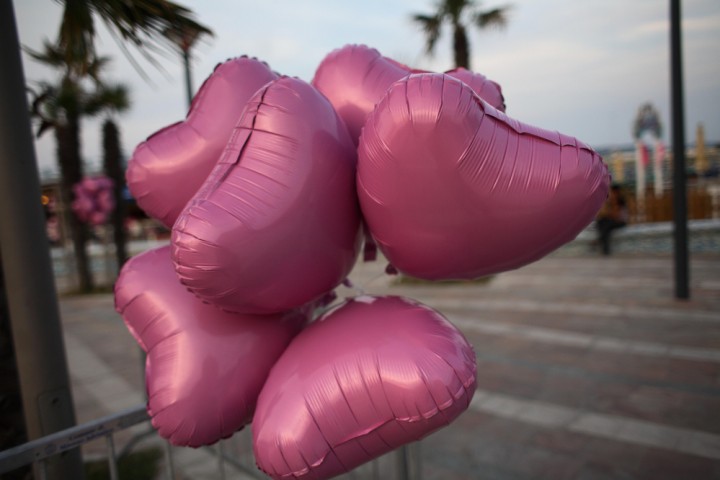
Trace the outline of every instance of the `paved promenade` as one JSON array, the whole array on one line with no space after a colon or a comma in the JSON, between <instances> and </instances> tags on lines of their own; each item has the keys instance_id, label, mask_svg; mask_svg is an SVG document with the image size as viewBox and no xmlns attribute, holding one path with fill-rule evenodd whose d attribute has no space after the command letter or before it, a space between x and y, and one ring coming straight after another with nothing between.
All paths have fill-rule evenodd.
<instances>
[{"instance_id":1,"label":"paved promenade","mask_svg":"<svg viewBox=\"0 0 720 480\"><path fill-rule=\"evenodd\" d=\"M606 258L591 256L571 257L553 256L516 271L501 274L484 283L427 285L398 284L395 278L383 274L384 263L359 264L350 278L367 293L407 295L438 309L462 330L474 346L478 361L478 390L468 411L449 427L426 438L414 452L421 456L423 480L626 479L720 479L720 254L692 257L690 301L678 301L673 298L673 272L671 256L641 256L625 254ZM78 416L81 423L142 402L141 361L137 347L112 307L111 295L61 298L63 323ZM215 473L187 472L183 478L219 478ZM195 458L184 463L199 468L204 464ZM355 293L343 288L341 295Z\"/></svg>"}]
</instances>

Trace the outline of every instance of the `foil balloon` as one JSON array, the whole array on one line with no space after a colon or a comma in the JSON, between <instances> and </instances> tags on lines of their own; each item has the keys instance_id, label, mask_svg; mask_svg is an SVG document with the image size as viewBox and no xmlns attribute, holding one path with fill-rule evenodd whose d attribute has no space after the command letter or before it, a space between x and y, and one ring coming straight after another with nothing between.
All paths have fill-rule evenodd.
<instances>
[{"instance_id":1,"label":"foil balloon","mask_svg":"<svg viewBox=\"0 0 720 480\"><path fill-rule=\"evenodd\" d=\"M298 79L286 77L265 85L253 98L231 134L230 140L216 167L173 227L171 240L173 260L182 283L199 297L225 310L248 313L273 313L297 307L321 297L343 281L353 266L359 249L360 238L360 216L355 189L356 151L344 125L327 100L312 86Z\"/></svg>"},{"instance_id":2,"label":"foil balloon","mask_svg":"<svg viewBox=\"0 0 720 480\"><path fill-rule=\"evenodd\" d=\"M107 222L109 216L115 207L115 202L113 194L113 182L110 178L103 176L85 177L73 186L74 199L71 205L72 210L80 221L92 225L101 225Z\"/></svg>"},{"instance_id":3,"label":"foil balloon","mask_svg":"<svg viewBox=\"0 0 720 480\"><path fill-rule=\"evenodd\" d=\"M420 72L394 60L383 56L376 50L363 45L347 45L328 54L317 68L312 84L328 98L347 125L353 139L356 145L367 116L393 83L410 74ZM447 73L459 78L470 85L481 97L495 107L504 111L505 107L501 90L499 85L480 74L463 69L456 69Z\"/></svg>"},{"instance_id":4,"label":"foil balloon","mask_svg":"<svg viewBox=\"0 0 720 480\"><path fill-rule=\"evenodd\" d=\"M464 82L482 99L501 112L506 112L506 107L504 97L500 85L481 74L468 70L461 67L445 72L445 73Z\"/></svg>"},{"instance_id":5,"label":"foil balloon","mask_svg":"<svg viewBox=\"0 0 720 480\"><path fill-rule=\"evenodd\" d=\"M510 118L483 101L463 82L444 74L414 74L395 83L370 115L360 138L357 185L363 215L376 242L391 263L402 272L425 279L473 278L522 266L538 259L572 239L591 222L607 196L610 177L601 157L587 145L572 137L530 126Z\"/></svg>"},{"instance_id":6,"label":"foil balloon","mask_svg":"<svg viewBox=\"0 0 720 480\"><path fill-rule=\"evenodd\" d=\"M115 287L115 305L135 339L147 353L146 366L147 410L158 433L173 444L194 447L211 444L232 434L250 422L260 390L271 367L306 320L306 315L299 311L269 316L238 315L221 311L199 300L182 286L176 277L170 257L169 247L162 247L133 257L123 268Z\"/></svg>"},{"instance_id":7,"label":"foil balloon","mask_svg":"<svg viewBox=\"0 0 720 480\"><path fill-rule=\"evenodd\" d=\"M300 478L325 479L340 474L409 442L417 440L450 423L468 407L476 387L476 359L472 348L460 332L436 311L406 298L361 296L349 300L327 313L297 336L274 366L260 395L253 423L253 443L257 465L274 479Z\"/></svg>"},{"instance_id":8,"label":"foil balloon","mask_svg":"<svg viewBox=\"0 0 720 480\"><path fill-rule=\"evenodd\" d=\"M204 83L194 98L186 119L162 129L137 146L129 162L126 175L129 189L139 206L149 215L170 228L187 203L197 191L216 163L246 103L261 86L278 77L265 63L248 57L238 57L218 65L212 74Z\"/></svg>"}]
</instances>

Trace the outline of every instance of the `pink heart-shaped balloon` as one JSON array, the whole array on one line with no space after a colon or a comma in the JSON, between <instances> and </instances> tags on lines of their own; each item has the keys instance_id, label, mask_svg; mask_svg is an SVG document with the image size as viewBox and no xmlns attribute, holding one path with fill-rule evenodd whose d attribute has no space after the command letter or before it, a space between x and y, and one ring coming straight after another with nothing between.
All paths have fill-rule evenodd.
<instances>
[{"instance_id":1,"label":"pink heart-shaped balloon","mask_svg":"<svg viewBox=\"0 0 720 480\"><path fill-rule=\"evenodd\" d=\"M292 309L319 298L342 282L353 266L359 249L360 231L360 216L355 189L356 151L344 125L326 99L310 85L298 79L285 77L266 85L251 99L215 169L175 224L172 234L172 253L177 272L183 284L201 298L225 310L249 313L270 313Z\"/></svg>"},{"instance_id":2,"label":"pink heart-shaped balloon","mask_svg":"<svg viewBox=\"0 0 720 480\"><path fill-rule=\"evenodd\" d=\"M317 68L312 84L328 98L347 125L353 140L356 145L367 116L393 83L412 73L420 72L389 58L384 57L376 50L363 45L347 45L328 54ZM501 90L499 85L480 74L471 72L465 69L456 69L447 73L459 78L470 85L482 98L495 107L504 111L505 107Z\"/></svg>"},{"instance_id":3,"label":"pink heart-shaped balloon","mask_svg":"<svg viewBox=\"0 0 720 480\"><path fill-rule=\"evenodd\" d=\"M572 239L591 222L607 195L610 177L601 157L588 146L572 137L530 126L509 118L482 100L465 84L447 75L437 74L418 74L407 77L393 85L368 118L359 144L358 193L364 217L374 238L390 262L402 272L425 279L472 278L519 267L538 259Z\"/></svg>"},{"instance_id":4,"label":"pink heart-shaped balloon","mask_svg":"<svg viewBox=\"0 0 720 480\"><path fill-rule=\"evenodd\" d=\"M129 189L140 207L149 215L170 228L187 203L197 191L216 163L246 103L261 86L278 77L265 63L248 57L238 57L218 65L211 76L206 80L194 98L186 119L162 129L137 146L129 162L126 174Z\"/></svg>"},{"instance_id":5,"label":"pink heart-shaped balloon","mask_svg":"<svg viewBox=\"0 0 720 480\"><path fill-rule=\"evenodd\" d=\"M123 268L115 287L116 310L122 315L130 332L147 353L146 368L147 407L154 426L162 436L175 445L199 446L211 444L232 434L250 422L260 390L270 369L292 338L307 320L306 314L298 311L270 316L241 315L224 312L201 301L183 287L176 277L170 257L169 247L162 247L133 257Z\"/></svg>"},{"instance_id":6,"label":"pink heart-shaped balloon","mask_svg":"<svg viewBox=\"0 0 720 480\"><path fill-rule=\"evenodd\" d=\"M260 395L253 421L254 452L258 466L274 479L299 478L325 479L346 471L409 442L417 440L450 423L468 407L476 386L476 363L474 351L460 332L436 311L404 297L362 297L352 299L324 315L297 336L274 366Z\"/></svg>"}]
</instances>

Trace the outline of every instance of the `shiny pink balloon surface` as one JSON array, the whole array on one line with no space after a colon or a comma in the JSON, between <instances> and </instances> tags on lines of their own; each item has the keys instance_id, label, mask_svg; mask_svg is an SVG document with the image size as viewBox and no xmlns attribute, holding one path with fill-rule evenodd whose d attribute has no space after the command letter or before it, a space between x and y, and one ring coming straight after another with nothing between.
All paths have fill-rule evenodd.
<instances>
[{"instance_id":1,"label":"shiny pink balloon surface","mask_svg":"<svg viewBox=\"0 0 720 480\"><path fill-rule=\"evenodd\" d=\"M356 145L367 116L393 83L410 74L418 71L387 57L383 57L377 50L363 45L348 45L329 53L317 68L312 84L328 98L348 126L351 136ZM499 85L480 74L474 73L464 69L457 69L447 73L462 79L467 83L484 99L497 108L505 110L504 102Z\"/></svg>"},{"instance_id":2,"label":"shiny pink balloon surface","mask_svg":"<svg viewBox=\"0 0 720 480\"><path fill-rule=\"evenodd\" d=\"M218 164L176 223L172 233L172 256L182 283L201 298L225 310L248 313L273 313L297 307L320 298L343 281L354 265L360 242L360 216L355 187L356 151L345 126L325 97L310 85L295 78L284 77L265 86L254 96L234 130Z\"/></svg>"},{"instance_id":3,"label":"shiny pink balloon surface","mask_svg":"<svg viewBox=\"0 0 720 480\"><path fill-rule=\"evenodd\" d=\"M344 472L402 445L419 439L451 422L468 407L476 387L476 361L473 349L460 332L436 311L406 298L362 296L349 300L327 313L296 337L274 367L260 395L253 423L254 452L259 468L275 479L305 478L325 479Z\"/></svg>"},{"instance_id":4,"label":"shiny pink balloon surface","mask_svg":"<svg viewBox=\"0 0 720 480\"><path fill-rule=\"evenodd\" d=\"M197 446L210 444L229 436L250 422L258 395L270 369L292 338L307 320L306 315L298 312L268 316L241 315L228 313L202 302L184 288L176 277L170 257L169 247L164 247L135 256L124 265L115 288L116 310L122 315L130 332L147 353L146 368L147 407L154 426L162 436L175 445Z\"/></svg>"},{"instance_id":5,"label":"shiny pink balloon surface","mask_svg":"<svg viewBox=\"0 0 720 480\"><path fill-rule=\"evenodd\" d=\"M238 57L218 65L213 73L205 82L195 96L188 114L185 120L162 129L137 146L129 162L126 175L129 189L140 207L149 215L170 228L187 203L197 191L216 163L247 101L266 83L279 77L264 62L245 57Z\"/></svg>"},{"instance_id":6,"label":"shiny pink balloon surface","mask_svg":"<svg viewBox=\"0 0 720 480\"><path fill-rule=\"evenodd\" d=\"M572 239L591 222L607 196L610 178L601 157L587 145L572 137L530 126L508 117L483 101L464 83L444 74L415 74L396 82L369 116L359 143L358 192L364 217L374 238L390 262L402 272L425 279L472 278L519 267L538 259Z\"/></svg>"}]
</instances>

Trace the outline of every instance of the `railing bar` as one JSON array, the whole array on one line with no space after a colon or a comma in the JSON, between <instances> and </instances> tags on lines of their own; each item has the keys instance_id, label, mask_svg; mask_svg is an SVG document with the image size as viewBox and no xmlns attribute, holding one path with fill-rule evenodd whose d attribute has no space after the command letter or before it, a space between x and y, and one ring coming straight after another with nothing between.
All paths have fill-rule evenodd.
<instances>
[{"instance_id":1,"label":"railing bar","mask_svg":"<svg viewBox=\"0 0 720 480\"><path fill-rule=\"evenodd\" d=\"M148 416L144 405L137 406L108 416L66 429L0 452L0 474L13 470L20 467L78 447L92 440L148 420Z\"/></svg>"},{"instance_id":2,"label":"railing bar","mask_svg":"<svg viewBox=\"0 0 720 480\"><path fill-rule=\"evenodd\" d=\"M115 452L114 442L112 434L106 436L107 447L108 463L110 475L110 480L119 480L119 476L116 457Z\"/></svg>"},{"instance_id":3,"label":"railing bar","mask_svg":"<svg viewBox=\"0 0 720 480\"><path fill-rule=\"evenodd\" d=\"M171 446L169 442L164 442L164 447L165 459L167 467L168 479L170 480L174 480L175 477L174 472L174 467Z\"/></svg>"},{"instance_id":4,"label":"railing bar","mask_svg":"<svg viewBox=\"0 0 720 480\"><path fill-rule=\"evenodd\" d=\"M226 480L225 465L225 457L223 449L223 442L219 441L217 444L218 456L218 465L220 476L220 480Z\"/></svg>"}]
</instances>

